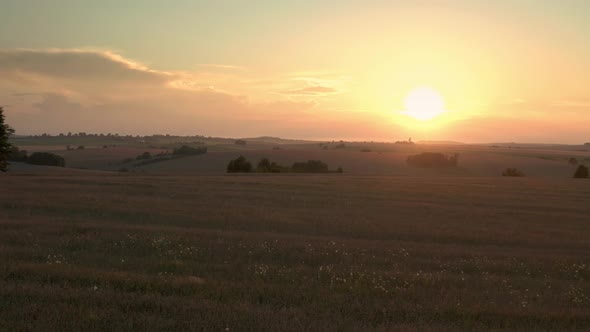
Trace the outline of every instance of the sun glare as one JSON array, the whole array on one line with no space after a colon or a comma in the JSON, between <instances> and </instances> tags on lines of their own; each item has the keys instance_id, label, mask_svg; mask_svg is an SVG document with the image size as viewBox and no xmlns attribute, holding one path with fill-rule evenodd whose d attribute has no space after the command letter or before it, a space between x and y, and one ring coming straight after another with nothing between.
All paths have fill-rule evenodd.
<instances>
[{"instance_id":1,"label":"sun glare","mask_svg":"<svg viewBox=\"0 0 590 332\"><path fill-rule=\"evenodd\" d=\"M404 114L419 120L424 121L431 120L445 112L446 112L444 108L445 104L441 95L436 91L427 87L421 87L413 90L407 95L404 102L405 108Z\"/></svg>"}]
</instances>

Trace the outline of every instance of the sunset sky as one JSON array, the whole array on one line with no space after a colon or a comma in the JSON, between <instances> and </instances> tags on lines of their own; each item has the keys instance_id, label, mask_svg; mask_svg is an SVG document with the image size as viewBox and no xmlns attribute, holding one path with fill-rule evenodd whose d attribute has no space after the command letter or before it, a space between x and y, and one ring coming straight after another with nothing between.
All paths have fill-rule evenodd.
<instances>
[{"instance_id":1,"label":"sunset sky","mask_svg":"<svg viewBox=\"0 0 590 332\"><path fill-rule=\"evenodd\" d=\"M583 0L347 1L282 1L110 0L94 1L72 0L0 0L0 103L6 110L7 120L20 134L55 133L73 131L131 134L161 133L235 137L272 136L309 139L394 140L412 137L416 140L452 140L466 142L535 142L582 143L590 140L590 1ZM420 108L437 108L430 119L419 119Z\"/></svg>"}]
</instances>

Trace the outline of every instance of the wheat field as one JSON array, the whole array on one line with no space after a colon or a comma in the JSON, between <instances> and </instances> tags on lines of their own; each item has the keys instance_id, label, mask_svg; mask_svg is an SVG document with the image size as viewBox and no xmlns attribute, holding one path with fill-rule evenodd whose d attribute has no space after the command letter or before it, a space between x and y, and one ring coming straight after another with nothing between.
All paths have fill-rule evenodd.
<instances>
[{"instance_id":1,"label":"wheat field","mask_svg":"<svg viewBox=\"0 0 590 332\"><path fill-rule=\"evenodd\" d=\"M0 331L31 330L303 330L545 330L588 330L590 325L590 182L571 179L349 176L343 175L144 176L127 174L107 175L80 171L72 174L0 176Z\"/></svg>"}]
</instances>

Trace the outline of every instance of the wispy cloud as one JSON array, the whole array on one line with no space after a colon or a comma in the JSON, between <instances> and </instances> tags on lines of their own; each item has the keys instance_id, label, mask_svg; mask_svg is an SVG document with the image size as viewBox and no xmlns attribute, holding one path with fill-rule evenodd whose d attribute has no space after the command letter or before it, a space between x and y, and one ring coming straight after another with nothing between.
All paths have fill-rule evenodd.
<instances>
[{"instance_id":1,"label":"wispy cloud","mask_svg":"<svg viewBox=\"0 0 590 332\"><path fill-rule=\"evenodd\" d=\"M200 64L197 66L204 68L218 69L227 70L234 70L241 71L246 70L246 68L242 66L233 65L221 64Z\"/></svg>"},{"instance_id":2,"label":"wispy cloud","mask_svg":"<svg viewBox=\"0 0 590 332\"><path fill-rule=\"evenodd\" d=\"M256 100L248 88L266 91L266 86L243 84L250 79L242 74L233 74L234 67L221 65L210 66L198 72L161 71L151 68L137 61L131 60L111 51L76 49L13 49L0 51L0 99L13 105L7 112L11 124L21 132L54 132L71 130L137 132L141 133L170 132L193 134L198 132L220 135L253 135L260 133L279 134L281 129L294 118L304 122L314 116L311 110L318 104L314 101L292 101L287 98L276 98L272 100ZM214 69L223 69L219 73Z\"/></svg>"},{"instance_id":3,"label":"wispy cloud","mask_svg":"<svg viewBox=\"0 0 590 332\"><path fill-rule=\"evenodd\" d=\"M283 94L294 95L323 95L336 93L339 91L335 89L330 87L318 86L308 86L310 87L306 87L297 89L287 90L282 92Z\"/></svg>"}]
</instances>

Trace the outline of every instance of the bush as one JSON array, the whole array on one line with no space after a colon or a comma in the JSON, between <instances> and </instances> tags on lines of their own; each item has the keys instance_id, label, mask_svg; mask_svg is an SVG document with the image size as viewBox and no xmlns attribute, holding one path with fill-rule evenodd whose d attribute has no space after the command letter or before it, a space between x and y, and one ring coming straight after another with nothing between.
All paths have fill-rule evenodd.
<instances>
[{"instance_id":1,"label":"bush","mask_svg":"<svg viewBox=\"0 0 590 332\"><path fill-rule=\"evenodd\" d=\"M245 140L239 139L234 142L237 145L247 145L247 142Z\"/></svg>"},{"instance_id":2,"label":"bush","mask_svg":"<svg viewBox=\"0 0 590 332\"><path fill-rule=\"evenodd\" d=\"M297 162L293 164L292 169L293 172L306 173L324 173L329 171L328 166L327 164L321 161L317 160L310 160L306 162Z\"/></svg>"},{"instance_id":3,"label":"bush","mask_svg":"<svg viewBox=\"0 0 590 332\"><path fill-rule=\"evenodd\" d=\"M184 145L179 148L175 148L173 151L173 155L177 155L179 156L186 155L198 155L207 153L207 147L202 147L196 148L190 147L186 145Z\"/></svg>"},{"instance_id":4,"label":"bush","mask_svg":"<svg viewBox=\"0 0 590 332\"><path fill-rule=\"evenodd\" d=\"M588 178L589 176L589 168L584 165L579 165L574 174L574 178Z\"/></svg>"},{"instance_id":5,"label":"bush","mask_svg":"<svg viewBox=\"0 0 590 332\"><path fill-rule=\"evenodd\" d=\"M264 158L259 161L259 162L256 169L257 172L266 173L270 172L271 173L275 173L288 172L292 171L287 167L283 166L275 162L271 162L268 158Z\"/></svg>"},{"instance_id":6,"label":"bush","mask_svg":"<svg viewBox=\"0 0 590 332\"><path fill-rule=\"evenodd\" d=\"M260 160L257 166L257 171L260 172L272 172L271 163L268 158L264 158Z\"/></svg>"},{"instance_id":7,"label":"bush","mask_svg":"<svg viewBox=\"0 0 590 332\"><path fill-rule=\"evenodd\" d=\"M245 157L241 156L231 161L230 161L227 167L227 172L230 173L246 172L251 172L252 168L251 164Z\"/></svg>"},{"instance_id":8,"label":"bush","mask_svg":"<svg viewBox=\"0 0 590 332\"><path fill-rule=\"evenodd\" d=\"M26 162L29 164L36 165L57 166L61 167L65 167L65 159L58 155L52 153L44 152L36 152L30 155Z\"/></svg>"},{"instance_id":9,"label":"bush","mask_svg":"<svg viewBox=\"0 0 590 332\"><path fill-rule=\"evenodd\" d=\"M572 157L570 159L569 157L568 163L575 166L576 165L578 164L578 160L576 158Z\"/></svg>"},{"instance_id":10,"label":"bush","mask_svg":"<svg viewBox=\"0 0 590 332\"><path fill-rule=\"evenodd\" d=\"M447 155L440 153L425 152L417 155L409 156L407 160L408 165L416 167L432 168L457 167L459 154Z\"/></svg>"},{"instance_id":11,"label":"bush","mask_svg":"<svg viewBox=\"0 0 590 332\"><path fill-rule=\"evenodd\" d=\"M144 160L151 159L152 157L151 153L149 152L145 152L142 154L137 156L136 159L137 160Z\"/></svg>"},{"instance_id":12,"label":"bush","mask_svg":"<svg viewBox=\"0 0 590 332\"><path fill-rule=\"evenodd\" d=\"M502 172L502 176L513 177L524 177L525 175L524 173L519 170L515 168L508 168Z\"/></svg>"},{"instance_id":13,"label":"bush","mask_svg":"<svg viewBox=\"0 0 590 332\"><path fill-rule=\"evenodd\" d=\"M78 150L82 150L85 149L85 146L82 145L77 147Z\"/></svg>"},{"instance_id":14,"label":"bush","mask_svg":"<svg viewBox=\"0 0 590 332\"><path fill-rule=\"evenodd\" d=\"M17 147L16 146L12 146L10 151L8 155L8 159L9 161L22 162L26 162L28 158L28 155L26 150L21 150Z\"/></svg>"}]
</instances>

